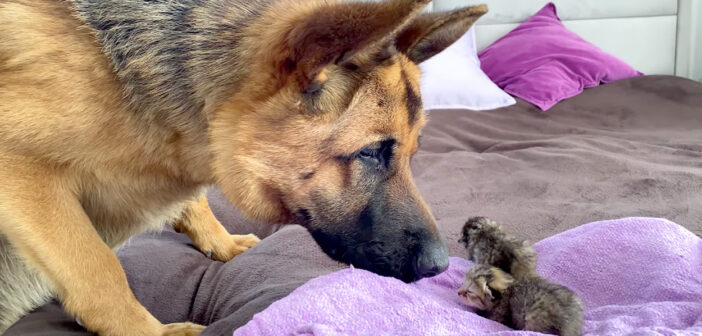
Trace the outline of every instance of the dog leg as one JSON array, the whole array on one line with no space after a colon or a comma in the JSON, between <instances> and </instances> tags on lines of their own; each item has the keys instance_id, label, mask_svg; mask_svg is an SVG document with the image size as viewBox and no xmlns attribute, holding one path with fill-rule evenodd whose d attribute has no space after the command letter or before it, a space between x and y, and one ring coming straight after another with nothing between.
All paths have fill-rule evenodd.
<instances>
[{"instance_id":1,"label":"dog leg","mask_svg":"<svg viewBox=\"0 0 702 336\"><path fill-rule=\"evenodd\" d=\"M0 179L3 183L0 189L0 231L15 247L18 255L51 282L66 310L79 318L88 329L104 336L150 336L173 335L197 335L204 327L188 323L164 326L137 301L130 289L124 272L116 256L101 239L84 211L73 190L63 177L62 173L31 164L19 164L16 158L8 160L0 153Z\"/></svg>"},{"instance_id":2,"label":"dog leg","mask_svg":"<svg viewBox=\"0 0 702 336\"><path fill-rule=\"evenodd\" d=\"M48 282L44 279L34 270L28 267L24 261L16 254L14 249L4 235L0 234L0 336L8 328L24 315L33 309L42 305L49 301L53 294Z\"/></svg>"},{"instance_id":3,"label":"dog leg","mask_svg":"<svg viewBox=\"0 0 702 336\"><path fill-rule=\"evenodd\" d=\"M182 232L188 235L199 250L214 259L225 262L248 249L260 241L254 234L242 235L235 235L229 234L219 221L215 218L204 195L197 200L188 202L180 219L175 222L173 226L178 232Z\"/></svg>"}]
</instances>

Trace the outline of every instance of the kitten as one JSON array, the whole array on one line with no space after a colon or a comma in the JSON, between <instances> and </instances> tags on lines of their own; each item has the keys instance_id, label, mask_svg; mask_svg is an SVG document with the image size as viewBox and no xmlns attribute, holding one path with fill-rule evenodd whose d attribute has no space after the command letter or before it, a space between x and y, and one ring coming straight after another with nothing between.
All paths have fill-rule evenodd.
<instances>
[{"instance_id":1,"label":"kitten","mask_svg":"<svg viewBox=\"0 0 702 336\"><path fill-rule=\"evenodd\" d=\"M533 277L522 280L517 280L497 267L481 264L475 264L467 273L463 284L459 290L459 295L467 305L478 309L479 314L488 318L516 329L569 336L576 336L581 333L583 309L582 303L574 292L563 286L549 282L539 277Z\"/></svg>"},{"instance_id":2,"label":"kitten","mask_svg":"<svg viewBox=\"0 0 702 336\"><path fill-rule=\"evenodd\" d=\"M499 268L513 277L520 280L538 276L535 271L537 259L536 254L532 246L526 241L520 240L515 237L504 232L500 226L495 222L485 217L472 217L464 225L462 232L462 237L459 241L465 245L468 259L473 261L477 264L485 264L494 266Z\"/></svg>"}]
</instances>

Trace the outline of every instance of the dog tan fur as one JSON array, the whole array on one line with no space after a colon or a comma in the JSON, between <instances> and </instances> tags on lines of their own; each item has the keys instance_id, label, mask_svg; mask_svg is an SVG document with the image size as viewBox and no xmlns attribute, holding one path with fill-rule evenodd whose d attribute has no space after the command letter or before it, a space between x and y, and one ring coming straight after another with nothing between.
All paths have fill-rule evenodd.
<instances>
[{"instance_id":1,"label":"dog tan fur","mask_svg":"<svg viewBox=\"0 0 702 336\"><path fill-rule=\"evenodd\" d=\"M385 3L337 4L321 0L224 2L187 10L188 30L212 32L206 38L192 33L193 44L212 43L214 49L179 49L162 59L158 49L139 53L160 39L149 31L125 39L134 48L113 58L123 44L111 45L105 36L113 29L90 14L91 1L7 0L0 2L0 245L0 284L7 273L18 277L16 287L0 287L0 299L21 295L12 305L0 306L0 333L21 315L53 294L90 330L108 336L198 335L204 327L190 323L162 325L140 304L129 289L124 272L112 250L136 234L169 222L192 239L198 249L224 262L259 242L254 235L230 235L213 215L202 193L208 185L218 184L232 203L250 217L265 222L298 222L306 225L329 254L335 257L321 236L335 237L344 243L352 228L342 227L337 218L357 218L372 202L398 205L391 217L403 224L403 211L409 211L421 235L416 249L430 243L440 247L440 238L430 213L413 184L408 162L418 147L417 138L426 120L418 96L419 63L452 43L487 9L481 6L424 19L418 12L428 1L393 0ZM175 58L188 74L173 80L166 61ZM381 165L368 169L368 152L382 160L384 177L376 177ZM366 267L398 277L400 271L370 264ZM217 30L218 24L245 21L242 27ZM389 146L364 152L363 148L380 143ZM382 197L370 192L380 187L383 191ZM176 35L168 47L180 43ZM237 40L236 46L228 49L229 41ZM332 227L341 233L324 233ZM124 6L144 4L126 1ZM367 163L355 157L361 152Z\"/></svg>"}]
</instances>

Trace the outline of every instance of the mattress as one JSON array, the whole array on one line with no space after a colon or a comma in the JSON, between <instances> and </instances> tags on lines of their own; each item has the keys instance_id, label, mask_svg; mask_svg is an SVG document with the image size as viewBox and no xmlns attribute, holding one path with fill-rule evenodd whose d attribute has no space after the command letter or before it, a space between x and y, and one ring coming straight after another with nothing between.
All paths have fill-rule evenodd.
<instances>
[{"instance_id":1,"label":"mattress","mask_svg":"<svg viewBox=\"0 0 702 336\"><path fill-rule=\"evenodd\" d=\"M490 111L430 110L430 121L424 130L420 150L413 159L412 167L416 182L449 243L450 256L464 256L458 241L460 229L467 217L479 215L492 217L517 236L535 241L592 221L633 216L663 217L683 225L695 234L702 235L702 84L673 76L645 76L624 80L590 89L544 112L522 100L510 107ZM257 313L310 279L346 267L327 258L303 228L296 226L263 226L248 222L229 206L217 190L212 190L209 197L216 215L233 234L255 232L265 238L254 248L226 263L211 261L192 247L187 238L170 230L140 235L117 252L136 296L163 323L189 320L209 326L202 335L228 335ZM52 302L28 315L7 331L6 335L87 335L83 330L62 312L58 303Z\"/></svg>"}]
</instances>

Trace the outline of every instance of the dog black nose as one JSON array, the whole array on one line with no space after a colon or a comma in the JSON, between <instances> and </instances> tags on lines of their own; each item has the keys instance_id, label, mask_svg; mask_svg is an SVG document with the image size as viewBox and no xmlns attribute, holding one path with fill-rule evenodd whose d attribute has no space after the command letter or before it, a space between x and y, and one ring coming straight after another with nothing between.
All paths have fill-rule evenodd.
<instances>
[{"instance_id":1,"label":"dog black nose","mask_svg":"<svg viewBox=\"0 0 702 336\"><path fill-rule=\"evenodd\" d=\"M426 248L417 256L415 268L417 277L420 278L432 277L441 273L448 268L449 262L447 248L445 244L438 244Z\"/></svg>"}]
</instances>

